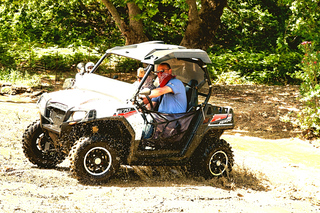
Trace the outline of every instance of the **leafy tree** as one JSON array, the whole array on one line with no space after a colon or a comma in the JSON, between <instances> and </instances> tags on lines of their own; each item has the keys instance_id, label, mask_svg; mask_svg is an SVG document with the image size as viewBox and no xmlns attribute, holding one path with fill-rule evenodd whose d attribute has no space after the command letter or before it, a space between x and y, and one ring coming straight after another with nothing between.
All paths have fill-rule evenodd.
<instances>
[{"instance_id":1,"label":"leafy tree","mask_svg":"<svg viewBox=\"0 0 320 213\"><path fill-rule=\"evenodd\" d=\"M32 53L32 49L37 46L46 47L51 46L68 47L87 46L102 51L116 45L128 44L151 40L162 40L168 43L179 44L187 47L203 49L213 53L212 57L216 57L218 66L213 73L219 73L227 71L233 71L248 78L254 78L260 82L294 82L292 73L297 71L296 64L304 54L296 48L302 41L307 40L320 44L318 33L320 16L318 3L313 1L299 0L201 0L100 0L71 0L67 1L41 0L2 0L0 6L0 41L2 45L0 49L1 64L5 67L7 63L18 64ZM228 61L232 59L232 66L226 66L224 57Z\"/></svg>"},{"instance_id":2,"label":"leafy tree","mask_svg":"<svg viewBox=\"0 0 320 213\"><path fill-rule=\"evenodd\" d=\"M319 33L320 29L320 1L298 0L278 0L279 4L284 6L290 9L290 13L285 23L286 25L286 30L283 39L286 41L294 39L297 46L303 41L313 41L320 45L320 37Z\"/></svg>"},{"instance_id":3,"label":"leafy tree","mask_svg":"<svg viewBox=\"0 0 320 213\"><path fill-rule=\"evenodd\" d=\"M0 6L0 33L0 37L7 42L33 43L31 42L46 44L57 44L61 46L67 46L71 44L91 46L105 46L107 48L121 42L120 32L115 29L115 25L108 11L103 5L95 0L74 0L64 1L42 0L29 0L19 1L5 0Z\"/></svg>"},{"instance_id":4,"label":"leafy tree","mask_svg":"<svg viewBox=\"0 0 320 213\"><path fill-rule=\"evenodd\" d=\"M216 31L221 23L220 18L222 14L224 9L227 5L227 0L207 0L201 1L201 6L200 11L197 7L197 3L196 0L187 0L189 7L188 20L189 22L186 31L185 35L181 43L182 46L190 47L206 49L212 44Z\"/></svg>"},{"instance_id":5,"label":"leafy tree","mask_svg":"<svg viewBox=\"0 0 320 213\"><path fill-rule=\"evenodd\" d=\"M141 18L143 19L144 27L144 31L147 36L149 40L161 40L167 42L165 43L179 44L183 38L186 28L188 21L188 6L185 1L178 0L180 1L168 1L158 2L157 4L150 8L150 12L146 9L142 11Z\"/></svg>"},{"instance_id":6,"label":"leafy tree","mask_svg":"<svg viewBox=\"0 0 320 213\"><path fill-rule=\"evenodd\" d=\"M269 0L265 1L259 0L253 0L249 1L245 0L233 1L235 0L229 0L228 5L225 9L222 15L220 28L217 32L215 42L215 49L219 49L244 50L256 52L263 51L269 51L274 52L279 47L278 42L279 37L283 37L283 33L285 32L285 21L288 16L288 8L277 4L276 0Z\"/></svg>"},{"instance_id":7,"label":"leafy tree","mask_svg":"<svg viewBox=\"0 0 320 213\"><path fill-rule=\"evenodd\" d=\"M194 0L186 0L185 2L181 0L176 1L164 0L160 2L158 1L137 0L133 1L121 1L101 0L109 10L122 34L126 40L126 44L138 43L149 40L144 30L145 21L155 16L159 11L159 5L163 6L168 5L175 7L182 5L182 10L186 10L188 7L188 23L186 27L184 36L180 44L187 47L207 49L212 42L215 33L220 23L220 18L224 8L227 4L227 0L202 0L201 2ZM183 15L181 21L185 22L186 15ZM171 16L170 20L172 20Z\"/></svg>"},{"instance_id":8,"label":"leafy tree","mask_svg":"<svg viewBox=\"0 0 320 213\"><path fill-rule=\"evenodd\" d=\"M137 17L137 16L141 14L141 10L138 4L133 3L135 2L130 2L126 3L127 11L127 16L125 20L125 18L122 18L120 14L116 8L111 1L107 0L101 0L106 6L110 12L114 19L123 36L126 38L126 44L138 43L143 42L149 40L143 31L143 24L142 19ZM121 7L122 5L123 7L123 2L119 2ZM126 19L129 20L126 23Z\"/></svg>"}]
</instances>

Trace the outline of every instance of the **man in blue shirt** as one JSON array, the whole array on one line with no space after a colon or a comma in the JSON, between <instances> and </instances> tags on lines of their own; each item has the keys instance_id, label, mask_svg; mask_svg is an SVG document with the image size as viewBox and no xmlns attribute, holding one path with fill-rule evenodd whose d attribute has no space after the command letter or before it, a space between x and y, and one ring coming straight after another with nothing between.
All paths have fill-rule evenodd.
<instances>
[{"instance_id":1,"label":"man in blue shirt","mask_svg":"<svg viewBox=\"0 0 320 213\"><path fill-rule=\"evenodd\" d=\"M172 69L168 63L161 63L157 68L156 72L158 76L160 85L157 89L151 90L150 98L152 98L153 106L157 104L159 105L158 111L162 113L167 113L171 114L176 113L185 113L187 106L187 99L184 85L181 81L172 76ZM145 104L148 104L148 100L146 98L143 100Z\"/></svg>"}]
</instances>

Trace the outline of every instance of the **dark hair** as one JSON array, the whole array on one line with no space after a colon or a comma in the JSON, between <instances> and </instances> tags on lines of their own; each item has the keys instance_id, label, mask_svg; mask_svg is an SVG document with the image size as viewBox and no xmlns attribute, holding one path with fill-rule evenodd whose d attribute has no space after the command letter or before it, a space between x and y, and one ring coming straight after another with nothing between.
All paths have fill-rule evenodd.
<instances>
[{"instance_id":1,"label":"dark hair","mask_svg":"<svg viewBox=\"0 0 320 213\"><path fill-rule=\"evenodd\" d=\"M164 65L165 66L169 69L171 69L171 66L167 63L163 62L165 63L161 63L160 65Z\"/></svg>"}]
</instances>

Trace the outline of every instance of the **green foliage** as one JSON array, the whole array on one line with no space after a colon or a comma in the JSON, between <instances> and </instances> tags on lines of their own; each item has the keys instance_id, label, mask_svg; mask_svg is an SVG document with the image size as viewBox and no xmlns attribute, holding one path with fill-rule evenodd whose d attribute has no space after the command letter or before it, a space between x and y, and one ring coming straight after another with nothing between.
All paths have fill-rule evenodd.
<instances>
[{"instance_id":1,"label":"green foliage","mask_svg":"<svg viewBox=\"0 0 320 213\"><path fill-rule=\"evenodd\" d=\"M299 113L299 123L302 129L307 130L311 130L316 135L320 136L320 107L319 103L320 97L320 86L319 82L320 70L320 52L315 50L315 46L314 43L308 42L304 42L299 46L305 53L304 57L301 63L301 72L297 73L297 75L303 82L300 87L301 98L300 99L304 106L303 110Z\"/></svg>"},{"instance_id":2,"label":"green foliage","mask_svg":"<svg viewBox=\"0 0 320 213\"><path fill-rule=\"evenodd\" d=\"M311 39L319 42L319 33L320 8L317 2L301 0L283 0L279 1L269 0L257 0L247 1L241 0L239 1L228 1L228 8L226 8L221 19L221 23L220 28L216 35L215 45L211 46L210 52L215 52L214 66L212 72L214 76L223 72L236 72L238 75L256 83L298 84L302 81L295 73L300 71L299 64L302 58L302 54L297 48L303 39Z\"/></svg>"},{"instance_id":3,"label":"green foliage","mask_svg":"<svg viewBox=\"0 0 320 213\"><path fill-rule=\"evenodd\" d=\"M217 76L215 81L213 82L217 84L232 85L241 85L246 84L244 85L253 84L253 82L248 81L245 77L241 77L239 73L235 71L231 71L229 72L224 72Z\"/></svg>"},{"instance_id":4,"label":"green foliage","mask_svg":"<svg viewBox=\"0 0 320 213\"><path fill-rule=\"evenodd\" d=\"M36 58L35 64L40 64L46 68L44 69L55 70L69 70L78 63L81 62L97 61L100 57L100 55L96 52L93 54L83 52L83 50L79 49L78 50L65 48L49 48L44 50L42 49L37 49L35 58Z\"/></svg>"},{"instance_id":5,"label":"green foliage","mask_svg":"<svg viewBox=\"0 0 320 213\"><path fill-rule=\"evenodd\" d=\"M36 74L32 74L32 75L28 72L22 72L18 70L10 69L1 69L0 72L0 82L4 82L11 83L15 85L22 86L28 86L35 87L40 85L41 81L41 76Z\"/></svg>"},{"instance_id":6,"label":"green foliage","mask_svg":"<svg viewBox=\"0 0 320 213\"><path fill-rule=\"evenodd\" d=\"M320 38L319 34L320 26L319 22L320 18L320 9L318 1L296 0L253 0L249 1L243 0L234 1L228 1L228 8L226 8L221 18L221 23L219 31L216 35L216 39L214 49L224 48L234 50L250 51L257 52L264 51L278 53L284 51L296 51L299 44L304 40L311 40L320 44Z\"/></svg>"},{"instance_id":7,"label":"green foliage","mask_svg":"<svg viewBox=\"0 0 320 213\"><path fill-rule=\"evenodd\" d=\"M0 67L5 67L3 66L10 67L14 67L16 65L15 62L15 61L12 55L11 55L9 50L7 44L4 43L0 43ZM1 42L1 38L0 41Z\"/></svg>"},{"instance_id":8,"label":"green foliage","mask_svg":"<svg viewBox=\"0 0 320 213\"><path fill-rule=\"evenodd\" d=\"M271 0L267 1L258 0L250 1L241 0L239 1L228 1L228 8L225 8L224 12L221 18L221 23L220 28L216 35L216 44L215 48L221 48L221 47L238 51L237 50L258 52L263 51L274 51L277 47L277 39L282 36L285 29L284 22L287 12L287 8L277 5L276 2Z\"/></svg>"},{"instance_id":9,"label":"green foliage","mask_svg":"<svg viewBox=\"0 0 320 213\"><path fill-rule=\"evenodd\" d=\"M168 43L176 44L180 44L187 26L188 20L188 6L185 0L164 0L159 2L158 7L159 13L154 13L150 20L146 19L144 21L146 28L146 33L149 38L153 38L150 40L162 40Z\"/></svg>"},{"instance_id":10,"label":"green foliage","mask_svg":"<svg viewBox=\"0 0 320 213\"><path fill-rule=\"evenodd\" d=\"M46 44L57 44L61 46L67 46L71 44L91 46L96 46L103 50L107 49L115 44L120 44L124 42L121 39L120 34L110 16L105 6L95 0L79 1L75 0L65 1L39 0L26 0L17 4L12 4L12 1L6 0L0 6L0 38L7 42L16 42L20 43L29 42L34 42Z\"/></svg>"},{"instance_id":11,"label":"green foliage","mask_svg":"<svg viewBox=\"0 0 320 213\"><path fill-rule=\"evenodd\" d=\"M302 80L294 73L300 69L296 65L300 63L302 57L300 51L296 48L302 39L313 40L320 44L318 33L319 29L320 10L317 2L302 0L264 0L238 1L230 0L221 18L221 25L214 41L211 48L213 65L210 69L214 78L222 83L226 78L235 83L250 81L256 83L278 84L297 83ZM55 70L68 70L80 61L97 61L95 54L79 52L78 47L86 46L100 53L111 47L124 44L124 40L109 12L101 2L96 0L74 0L64 1L42 0L25 0L21 1L3 0L0 5L0 67L18 68L21 66L35 69L40 66ZM168 43L179 44L183 37L188 23L188 5L185 0L133 0L143 12L135 18L143 20L145 33L150 40L162 40ZM128 1L114 0L113 3L124 21L128 21L127 10ZM136 62L126 61L120 61L116 68L125 72L135 71L137 66ZM74 49L73 53L64 53L63 47ZM109 72L108 67L102 72ZM49 51L43 52L44 48Z\"/></svg>"},{"instance_id":12,"label":"green foliage","mask_svg":"<svg viewBox=\"0 0 320 213\"><path fill-rule=\"evenodd\" d=\"M210 57L212 61L212 65L208 67L214 79L223 73L232 72L237 73L240 77L252 82L260 84L285 84L289 83L293 84L298 82L297 78L292 77L292 75L296 70L295 65L301 61L301 55L297 53L293 52L278 54L267 54L263 52L258 53L246 52L233 52L229 51L229 52L222 54L211 54Z\"/></svg>"},{"instance_id":13,"label":"green foliage","mask_svg":"<svg viewBox=\"0 0 320 213\"><path fill-rule=\"evenodd\" d=\"M300 0L282 0L278 3L289 8L290 12L288 17L286 20L286 30L283 38L287 40L294 39L298 42L295 43L298 45L303 41L313 41L320 45L320 38L319 33L320 27L319 23L320 17L320 9L318 1Z\"/></svg>"},{"instance_id":14,"label":"green foliage","mask_svg":"<svg viewBox=\"0 0 320 213\"><path fill-rule=\"evenodd\" d=\"M311 91L317 87L320 74L320 64L319 66L320 58L320 52L315 50L315 44L311 42L303 42L300 46L300 47L304 53L305 53L300 65L301 71L295 74L304 82L301 85L301 94L304 95L308 94Z\"/></svg>"},{"instance_id":15,"label":"green foliage","mask_svg":"<svg viewBox=\"0 0 320 213\"><path fill-rule=\"evenodd\" d=\"M24 51L21 50L20 54L14 58L16 64L21 64L20 68L33 70L41 68L43 70L69 71L80 62L97 61L101 56L97 51L85 48L84 47L76 48L68 47L70 48L63 48L53 47L49 48L29 47L31 48L24 49Z\"/></svg>"},{"instance_id":16,"label":"green foliage","mask_svg":"<svg viewBox=\"0 0 320 213\"><path fill-rule=\"evenodd\" d=\"M144 24L144 31L147 36L150 40L161 40L167 43L176 44L180 44L187 26L188 18L188 6L185 0L164 0L160 1L140 0L136 0L142 12L143 13L136 18L142 19ZM125 5L122 5L123 9L119 11L125 12ZM122 15L124 18L126 14L122 13Z\"/></svg>"},{"instance_id":17,"label":"green foliage","mask_svg":"<svg viewBox=\"0 0 320 213\"><path fill-rule=\"evenodd\" d=\"M142 66L142 63L141 65L140 61L135 60L123 57L117 57L117 59L113 60L113 62L115 65L115 72L121 72L126 73L135 72L138 68Z\"/></svg>"}]
</instances>

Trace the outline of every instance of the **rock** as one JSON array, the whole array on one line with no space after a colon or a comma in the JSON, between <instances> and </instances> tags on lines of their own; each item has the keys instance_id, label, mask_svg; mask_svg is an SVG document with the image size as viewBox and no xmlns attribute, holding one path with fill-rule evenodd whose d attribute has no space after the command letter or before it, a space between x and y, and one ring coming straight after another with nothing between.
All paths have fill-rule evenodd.
<instances>
[{"instance_id":1,"label":"rock","mask_svg":"<svg viewBox=\"0 0 320 213\"><path fill-rule=\"evenodd\" d=\"M32 93L33 98L34 97L37 97L44 93L44 91L42 90L38 91L36 91Z\"/></svg>"}]
</instances>

